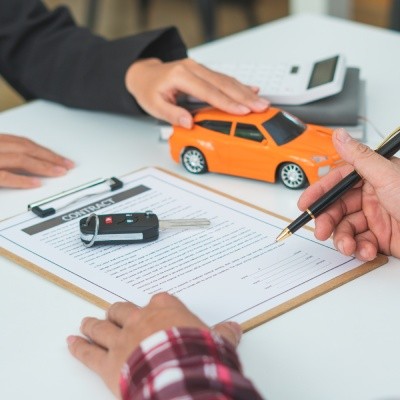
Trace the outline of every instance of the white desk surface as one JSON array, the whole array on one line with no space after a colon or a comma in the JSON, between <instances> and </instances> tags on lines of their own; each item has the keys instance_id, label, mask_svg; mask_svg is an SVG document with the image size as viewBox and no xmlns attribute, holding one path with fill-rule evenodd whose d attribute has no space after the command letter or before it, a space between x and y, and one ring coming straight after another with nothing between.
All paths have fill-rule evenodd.
<instances>
[{"instance_id":1,"label":"white desk surface","mask_svg":"<svg viewBox=\"0 0 400 400\"><path fill-rule=\"evenodd\" d=\"M245 372L267 399L313 399L368 399L400 399L400 306L400 260L391 259L388 264L245 334L239 349ZM0 399L112 399L111 395L96 376L72 358L68 353L65 340L68 334L77 333L81 319L86 315L103 316L102 310L7 260L0 258L0 344ZM43 101L37 101L0 114L0 131L25 135L75 160L78 166L63 178L45 180L42 188L28 191L0 190L1 200L0 219L25 211L27 203L100 177L117 176L144 166L158 165L185 176L184 169L169 158L167 143L158 142L158 128L152 120L145 118L139 119L74 110ZM347 56L348 64L361 67L361 76L366 79L368 117L386 134L400 124L398 92L399 94L400 35L384 30L322 16L299 15L286 18L195 49L190 54L199 60L267 62L289 56L293 59L322 56L342 52ZM300 194L277 185L213 174L190 178L291 218L297 217L296 199ZM379 138L370 133L369 142L374 145Z\"/></svg>"}]
</instances>

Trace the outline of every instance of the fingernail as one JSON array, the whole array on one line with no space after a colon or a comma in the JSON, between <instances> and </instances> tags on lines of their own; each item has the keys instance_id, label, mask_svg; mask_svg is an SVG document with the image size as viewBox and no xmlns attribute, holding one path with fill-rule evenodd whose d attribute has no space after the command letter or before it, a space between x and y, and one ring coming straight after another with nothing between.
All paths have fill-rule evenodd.
<instances>
[{"instance_id":1,"label":"fingernail","mask_svg":"<svg viewBox=\"0 0 400 400\"><path fill-rule=\"evenodd\" d=\"M53 172L58 175L65 175L67 173L67 169L63 167L58 166L54 166L56 167L53 167Z\"/></svg>"},{"instance_id":2,"label":"fingernail","mask_svg":"<svg viewBox=\"0 0 400 400\"><path fill-rule=\"evenodd\" d=\"M373 257L371 257L368 251L366 250L368 249L361 249L360 252L360 256L364 259L362 260L366 260L368 261L373 259Z\"/></svg>"},{"instance_id":3,"label":"fingernail","mask_svg":"<svg viewBox=\"0 0 400 400\"><path fill-rule=\"evenodd\" d=\"M240 324L237 323L232 321L228 321L229 326L230 326L232 331L234 332L237 344L240 340L242 335L242 329L240 325Z\"/></svg>"},{"instance_id":4,"label":"fingernail","mask_svg":"<svg viewBox=\"0 0 400 400\"><path fill-rule=\"evenodd\" d=\"M71 336L68 336L66 340L68 345L70 346L71 345L76 341L77 337L75 336L69 335Z\"/></svg>"},{"instance_id":5,"label":"fingernail","mask_svg":"<svg viewBox=\"0 0 400 400\"><path fill-rule=\"evenodd\" d=\"M63 159L63 163L66 167L66 168L70 169L75 167L75 163L72 161L68 159Z\"/></svg>"},{"instance_id":6,"label":"fingernail","mask_svg":"<svg viewBox=\"0 0 400 400\"><path fill-rule=\"evenodd\" d=\"M32 185L32 187L37 187L41 186L41 182L39 178L30 178L30 181Z\"/></svg>"},{"instance_id":7,"label":"fingernail","mask_svg":"<svg viewBox=\"0 0 400 400\"><path fill-rule=\"evenodd\" d=\"M339 251L343 254L344 254L344 245L343 241L339 241L337 244L337 247Z\"/></svg>"},{"instance_id":8,"label":"fingernail","mask_svg":"<svg viewBox=\"0 0 400 400\"><path fill-rule=\"evenodd\" d=\"M257 110L258 111L263 111L269 107L270 103L270 102L265 99L261 98L260 99L252 103L253 108Z\"/></svg>"},{"instance_id":9,"label":"fingernail","mask_svg":"<svg viewBox=\"0 0 400 400\"><path fill-rule=\"evenodd\" d=\"M241 114L246 114L250 113L251 110L247 107L243 105L240 105L240 103L237 107L238 113Z\"/></svg>"},{"instance_id":10,"label":"fingernail","mask_svg":"<svg viewBox=\"0 0 400 400\"><path fill-rule=\"evenodd\" d=\"M260 91L260 87L259 86L255 86L251 85L249 86L252 91L256 93L258 93Z\"/></svg>"},{"instance_id":11,"label":"fingernail","mask_svg":"<svg viewBox=\"0 0 400 400\"><path fill-rule=\"evenodd\" d=\"M192 119L188 117L184 116L179 118L179 125L187 129L191 129L192 127Z\"/></svg>"},{"instance_id":12,"label":"fingernail","mask_svg":"<svg viewBox=\"0 0 400 400\"><path fill-rule=\"evenodd\" d=\"M347 143L347 142L352 139L345 129L338 129L335 131L336 135L336 139L342 143Z\"/></svg>"},{"instance_id":13,"label":"fingernail","mask_svg":"<svg viewBox=\"0 0 400 400\"><path fill-rule=\"evenodd\" d=\"M81 321L80 328L79 328L82 333L82 331L84 326L86 322L89 318L90 317L84 317Z\"/></svg>"}]
</instances>

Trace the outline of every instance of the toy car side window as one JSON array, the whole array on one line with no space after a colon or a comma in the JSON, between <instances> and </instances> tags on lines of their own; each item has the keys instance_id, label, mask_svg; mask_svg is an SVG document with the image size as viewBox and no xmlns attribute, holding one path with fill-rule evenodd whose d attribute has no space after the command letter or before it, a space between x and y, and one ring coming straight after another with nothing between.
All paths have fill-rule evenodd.
<instances>
[{"instance_id":1,"label":"toy car side window","mask_svg":"<svg viewBox=\"0 0 400 400\"><path fill-rule=\"evenodd\" d=\"M242 123L238 123L236 127L234 135L238 137L258 142L262 142L265 138L260 131L255 125Z\"/></svg>"},{"instance_id":2,"label":"toy car side window","mask_svg":"<svg viewBox=\"0 0 400 400\"><path fill-rule=\"evenodd\" d=\"M204 128L221 133L229 135L231 129L232 123L227 121L206 120L202 120L204 121L200 121L196 122L196 124Z\"/></svg>"}]
</instances>

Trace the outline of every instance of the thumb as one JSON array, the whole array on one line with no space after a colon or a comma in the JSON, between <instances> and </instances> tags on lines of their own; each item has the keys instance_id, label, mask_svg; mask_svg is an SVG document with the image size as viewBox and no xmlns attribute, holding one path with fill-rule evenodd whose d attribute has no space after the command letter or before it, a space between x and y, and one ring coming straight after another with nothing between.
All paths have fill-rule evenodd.
<instances>
[{"instance_id":1,"label":"thumb","mask_svg":"<svg viewBox=\"0 0 400 400\"><path fill-rule=\"evenodd\" d=\"M378 154L366 145L355 140L347 133L345 129L338 129L334 131L333 139L333 143L337 151L343 160L352 165L360 176L371 184L374 188L385 186L393 181L393 177L391 177L391 173L393 165L389 160ZM398 180L398 171L396 177Z\"/></svg>"},{"instance_id":2,"label":"thumb","mask_svg":"<svg viewBox=\"0 0 400 400\"><path fill-rule=\"evenodd\" d=\"M240 341L240 339L242 335L242 331L241 327L238 323L231 321L227 322L220 323L214 326L212 330L229 341L235 348L237 347Z\"/></svg>"},{"instance_id":3,"label":"thumb","mask_svg":"<svg viewBox=\"0 0 400 400\"><path fill-rule=\"evenodd\" d=\"M150 113L168 122L173 125L177 125L187 129L191 129L193 125L193 118L190 112L182 107L178 106L173 103L169 102L168 100L162 99L157 105L158 110L154 109Z\"/></svg>"}]
</instances>

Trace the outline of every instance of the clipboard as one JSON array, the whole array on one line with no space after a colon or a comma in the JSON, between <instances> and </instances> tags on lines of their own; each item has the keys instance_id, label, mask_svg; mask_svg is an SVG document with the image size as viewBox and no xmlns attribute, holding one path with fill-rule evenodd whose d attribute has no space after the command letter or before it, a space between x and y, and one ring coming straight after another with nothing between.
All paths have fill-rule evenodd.
<instances>
[{"instance_id":1,"label":"clipboard","mask_svg":"<svg viewBox=\"0 0 400 400\"><path fill-rule=\"evenodd\" d=\"M313 288L291 298L245 321L241 322L243 330L247 331L266 322L307 302L371 271L384 264L389 260L385 255L379 255L375 260L362 264L348 271ZM111 304L103 298L88 291L55 273L50 272L42 266L16 254L12 251L1 246L0 249L0 254L18 264L65 289L104 309L105 309ZM168 171L160 168L152 168L155 170L193 186L203 190L208 193L213 194L262 213L279 219L286 224L291 221L289 219L267 210L231 196L219 191L197 183ZM311 232L311 228L306 227L307 230ZM143 169L136 172L144 171L147 169ZM118 188L122 191L122 185ZM72 193L80 192L75 190Z\"/></svg>"},{"instance_id":2,"label":"clipboard","mask_svg":"<svg viewBox=\"0 0 400 400\"><path fill-rule=\"evenodd\" d=\"M98 179L71 189L46 198L33 203L28 204L27 209L35 214L40 218L44 218L55 214L59 209L54 207L42 208L44 206L55 201L66 198L70 196L78 193L78 200L81 200L83 195L79 195L84 191L91 188L96 187L102 184L108 185L107 189L90 194L86 195L86 197L90 197L108 191L114 191L119 189L123 187L123 183L115 177L111 177L107 179L98 178ZM60 207L65 208L77 200L66 201L68 202Z\"/></svg>"}]
</instances>

